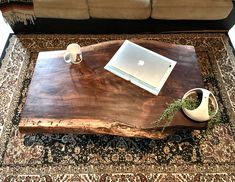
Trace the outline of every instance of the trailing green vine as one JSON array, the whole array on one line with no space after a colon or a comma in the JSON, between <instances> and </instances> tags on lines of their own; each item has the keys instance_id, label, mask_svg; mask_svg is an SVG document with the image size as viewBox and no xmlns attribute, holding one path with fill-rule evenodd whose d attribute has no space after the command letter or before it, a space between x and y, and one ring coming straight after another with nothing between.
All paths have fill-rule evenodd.
<instances>
[{"instance_id":1,"label":"trailing green vine","mask_svg":"<svg viewBox=\"0 0 235 182\"><path fill-rule=\"evenodd\" d=\"M218 111L215 116L211 118L208 122L207 128L205 132L206 135L210 134L215 126L221 123L223 123L223 121L222 116L220 111Z\"/></svg>"},{"instance_id":2,"label":"trailing green vine","mask_svg":"<svg viewBox=\"0 0 235 182\"><path fill-rule=\"evenodd\" d=\"M165 123L163 126L162 131L164 131L166 127L168 127L171 123L173 120L175 114L183 108L190 109L188 110L193 110L197 108L200 104L200 102L198 98L190 98L190 97L183 100L181 99L176 100L170 104L168 106L164 111L161 116L158 120L154 122L158 127L162 121L165 121ZM215 116L208 121L208 124L206 132L208 134L214 127L216 125L220 123L221 123L221 115L219 111ZM214 111L213 108L209 107L209 115L214 115Z\"/></svg>"}]
</instances>

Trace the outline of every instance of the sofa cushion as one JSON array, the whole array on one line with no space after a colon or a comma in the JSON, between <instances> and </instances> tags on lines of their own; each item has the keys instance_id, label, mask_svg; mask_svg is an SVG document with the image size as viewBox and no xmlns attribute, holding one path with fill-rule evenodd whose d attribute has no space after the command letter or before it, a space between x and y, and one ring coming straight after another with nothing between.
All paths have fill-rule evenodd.
<instances>
[{"instance_id":1,"label":"sofa cushion","mask_svg":"<svg viewBox=\"0 0 235 182\"><path fill-rule=\"evenodd\" d=\"M233 6L232 1L233 0L152 0L152 10L151 17L157 19L196 19L205 20L222 19L227 17L231 11Z\"/></svg>"},{"instance_id":2,"label":"sofa cushion","mask_svg":"<svg viewBox=\"0 0 235 182\"><path fill-rule=\"evenodd\" d=\"M146 19L150 17L151 9L151 0L88 0L88 4L89 8L90 16L96 18L125 19Z\"/></svg>"},{"instance_id":3,"label":"sofa cushion","mask_svg":"<svg viewBox=\"0 0 235 182\"><path fill-rule=\"evenodd\" d=\"M34 12L36 17L51 18L55 18L74 19L88 19L89 17L89 13L88 9L87 0L41 0L34 0Z\"/></svg>"}]
</instances>

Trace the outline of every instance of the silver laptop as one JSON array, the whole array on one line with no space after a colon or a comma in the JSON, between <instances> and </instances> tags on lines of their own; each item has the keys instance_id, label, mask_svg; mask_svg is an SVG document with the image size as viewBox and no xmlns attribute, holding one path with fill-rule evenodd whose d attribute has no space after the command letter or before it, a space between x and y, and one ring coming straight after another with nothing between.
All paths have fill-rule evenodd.
<instances>
[{"instance_id":1,"label":"silver laptop","mask_svg":"<svg viewBox=\"0 0 235 182\"><path fill-rule=\"evenodd\" d=\"M155 95L158 95L160 91L170 74L176 64L176 62L161 55L157 53L147 49L132 42L127 40L125 41L115 54L104 68L109 71L122 78L129 81L138 86L150 92Z\"/></svg>"}]
</instances>

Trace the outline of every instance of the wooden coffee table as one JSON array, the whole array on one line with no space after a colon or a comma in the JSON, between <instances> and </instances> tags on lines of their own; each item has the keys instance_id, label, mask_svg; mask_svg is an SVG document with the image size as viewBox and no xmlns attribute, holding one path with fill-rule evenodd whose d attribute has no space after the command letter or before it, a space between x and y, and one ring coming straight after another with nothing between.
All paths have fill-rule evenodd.
<instances>
[{"instance_id":1,"label":"wooden coffee table","mask_svg":"<svg viewBox=\"0 0 235 182\"><path fill-rule=\"evenodd\" d=\"M133 42L156 52L176 61L177 63L173 71L166 82L158 96L152 94L115 75L104 69L104 67L124 41L113 41L96 44L82 48L83 56L83 62L78 65L73 65L65 63L63 59L64 51L52 51L39 53L35 69L21 117L19 128L21 132L34 133L87 133L108 134L135 137L162 138L175 131L179 128L198 129L206 129L207 123L194 122L186 117L181 111L177 113L169 127L168 126L164 132L160 132L165 123L163 122L158 126L152 123L159 119L162 113L166 108L168 104L172 102L176 99L182 98L183 94L190 89L197 87L203 87L203 83L197 61L194 47L157 42L156 41L137 40Z\"/></svg>"}]
</instances>

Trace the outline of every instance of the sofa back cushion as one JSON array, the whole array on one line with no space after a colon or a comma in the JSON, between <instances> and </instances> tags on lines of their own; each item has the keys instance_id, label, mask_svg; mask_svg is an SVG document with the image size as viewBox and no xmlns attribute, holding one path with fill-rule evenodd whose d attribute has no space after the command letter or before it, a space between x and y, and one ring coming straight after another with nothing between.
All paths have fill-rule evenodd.
<instances>
[{"instance_id":1,"label":"sofa back cushion","mask_svg":"<svg viewBox=\"0 0 235 182\"><path fill-rule=\"evenodd\" d=\"M87 0L34 0L34 12L36 17L50 18L54 18L73 19L89 19L89 14Z\"/></svg>"},{"instance_id":2,"label":"sofa back cushion","mask_svg":"<svg viewBox=\"0 0 235 182\"><path fill-rule=\"evenodd\" d=\"M227 17L231 11L233 7L233 5L232 0L152 0L152 8L151 17L157 19L185 19L204 20L208 20L223 19Z\"/></svg>"},{"instance_id":3,"label":"sofa back cushion","mask_svg":"<svg viewBox=\"0 0 235 182\"><path fill-rule=\"evenodd\" d=\"M146 19L150 17L151 11L151 0L88 0L89 12L91 17L95 18L116 19Z\"/></svg>"}]
</instances>

